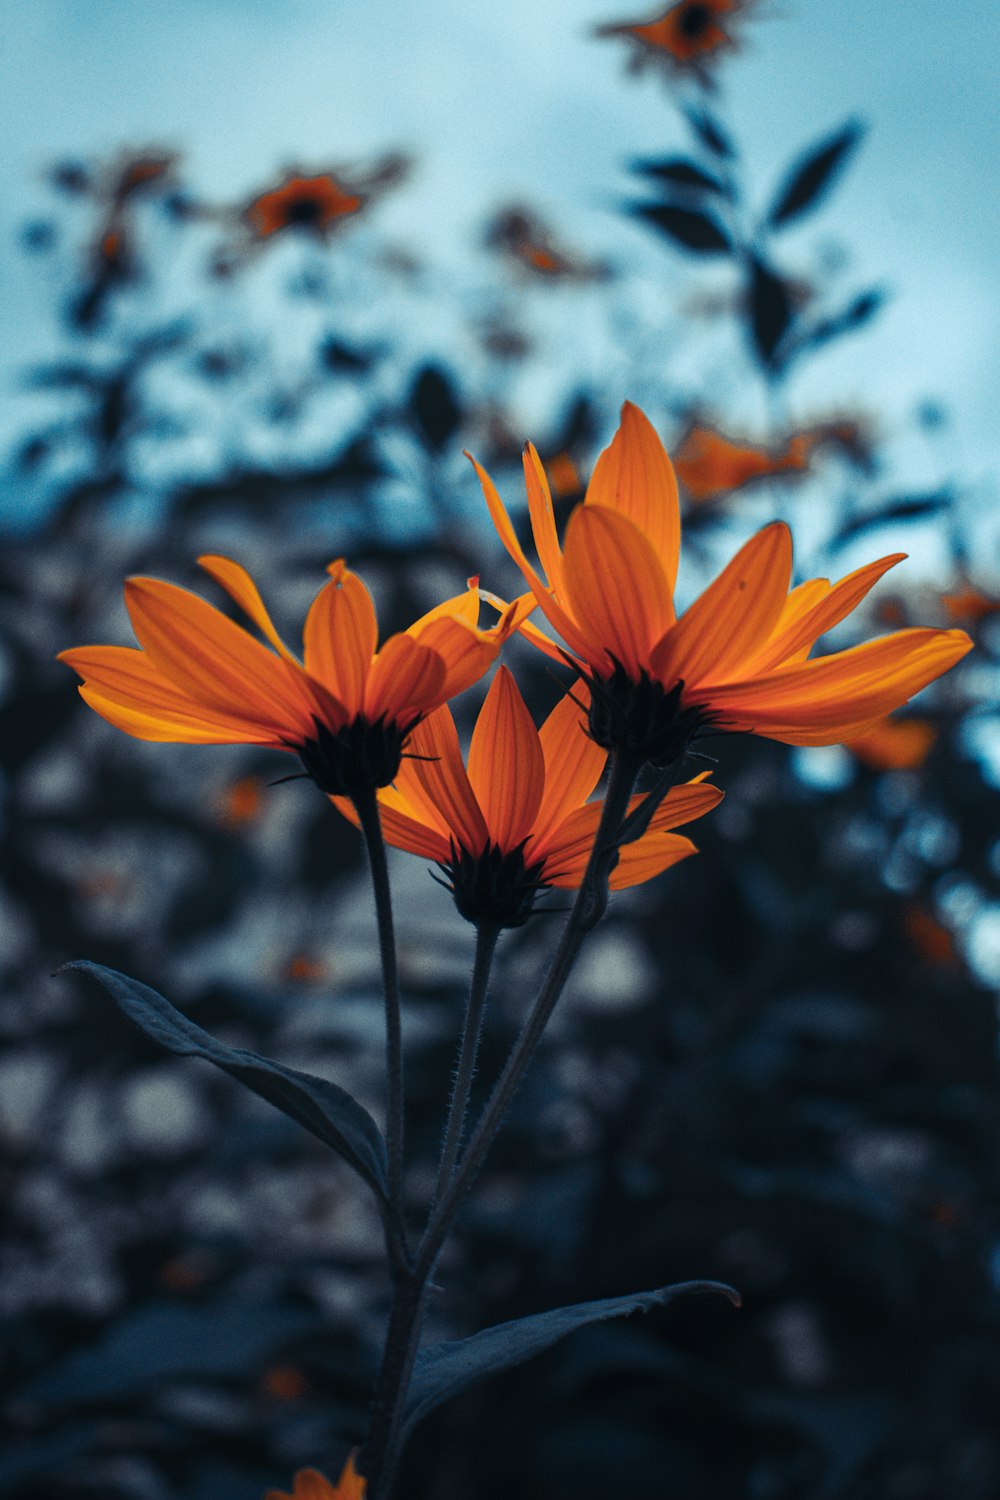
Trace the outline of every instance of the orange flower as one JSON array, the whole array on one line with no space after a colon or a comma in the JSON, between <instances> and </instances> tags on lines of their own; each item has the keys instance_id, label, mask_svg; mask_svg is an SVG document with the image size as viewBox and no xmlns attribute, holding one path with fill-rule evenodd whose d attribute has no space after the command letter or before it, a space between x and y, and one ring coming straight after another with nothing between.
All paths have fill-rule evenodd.
<instances>
[{"instance_id":1,"label":"orange flower","mask_svg":"<svg viewBox=\"0 0 1000 1500\"><path fill-rule=\"evenodd\" d=\"M617 23L598 27L596 35L601 36L624 36L638 47L637 62L652 61L678 72L703 72L705 65L723 51L733 49L737 44L732 27L753 5L755 0L681 0L650 21Z\"/></svg>"},{"instance_id":2,"label":"orange flower","mask_svg":"<svg viewBox=\"0 0 1000 1500\"><path fill-rule=\"evenodd\" d=\"M263 1500L364 1500L366 1489L365 1479L358 1474L354 1466L354 1456L352 1452L346 1463L338 1483L334 1485L315 1469L303 1469L296 1472L292 1494L283 1491L269 1490Z\"/></svg>"},{"instance_id":3,"label":"orange flower","mask_svg":"<svg viewBox=\"0 0 1000 1500\"><path fill-rule=\"evenodd\" d=\"M480 630L478 580L470 580L469 591L436 607L402 633L389 637L378 652L375 608L364 583L339 560L328 568L331 578L311 605L304 626L304 665L284 645L248 572L223 556L204 556L199 564L226 590L274 648L273 652L198 595L153 578L131 578L125 585L126 602L141 649L101 646L72 649L59 656L82 677L81 696L105 719L138 739L192 743L250 743L297 753L320 789L351 796L394 779L405 740L417 720L483 676L528 605L524 600L506 610L495 627Z\"/></svg>"},{"instance_id":4,"label":"orange flower","mask_svg":"<svg viewBox=\"0 0 1000 1500\"><path fill-rule=\"evenodd\" d=\"M674 466L681 488L692 501L699 503L712 501L757 480L782 474L807 472L814 444L808 434L797 434L789 439L783 451L773 452L766 448L736 443L707 425L695 424L686 432L674 456Z\"/></svg>"},{"instance_id":5,"label":"orange flower","mask_svg":"<svg viewBox=\"0 0 1000 1500\"><path fill-rule=\"evenodd\" d=\"M358 213L367 201L364 195L348 191L331 172L311 177L292 175L280 186L253 199L244 211L244 216L256 238L267 239L282 231L293 229L324 237L346 219Z\"/></svg>"},{"instance_id":6,"label":"orange flower","mask_svg":"<svg viewBox=\"0 0 1000 1500\"><path fill-rule=\"evenodd\" d=\"M913 717L900 720L890 717L874 725L863 734L845 741L846 747L860 760L875 770L916 769L923 765L937 737L937 730L928 720Z\"/></svg>"},{"instance_id":7,"label":"orange flower","mask_svg":"<svg viewBox=\"0 0 1000 1500\"><path fill-rule=\"evenodd\" d=\"M812 661L806 659L814 643L855 608L882 574L904 556L898 553L861 568L832 586L825 578L806 581L790 592L791 540L787 527L778 522L757 533L678 620L672 596L679 555L680 527L677 485L669 459L650 423L636 407L626 402L618 432L596 464L584 501L571 513L561 551L546 477L533 446L526 449L524 464L535 543L547 580L529 563L490 477L476 464L494 524L543 611L570 653L527 623L521 627L526 636L555 659L570 660L592 688L591 731L601 745L664 765L674 760L706 729L752 732L793 745L830 744L861 734L954 664L972 645L962 630L909 629Z\"/></svg>"},{"instance_id":8,"label":"orange flower","mask_svg":"<svg viewBox=\"0 0 1000 1500\"><path fill-rule=\"evenodd\" d=\"M964 578L955 593L943 595L941 601L948 618L956 622L964 622L974 625L1000 611L1000 599L990 597L973 585L970 580Z\"/></svg>"},{"instance_id":9,"label":"orange flower","mask_svg":"<svg viewBox=\"0 0 1000 1500\"><path fill-rule=\"evenodd\" d=\"M508 928L521 925L530 915L536 895L547 887L576 888L583 878L604 804L588 801L603 771L607 757L584 730L585 707L567 693L538 731L509 670L499 667L473 731L466 771L452 715L446 705L425 719L410 736L411 757L403 761L393 786L379 793L383 832L388 843L439 863L449 878L459 912L471 922L491 921ZM623 847L609 886L616 890L646 881L696 851L693 843L669 830L709 812L722 798L721 791L698 780L672 788L653 815L646 833ZM354 810L344 799L333 799L342 812L356 822ZM631 799L630 812L646 800L640 793Z\"/></svg>"}]
</instances>

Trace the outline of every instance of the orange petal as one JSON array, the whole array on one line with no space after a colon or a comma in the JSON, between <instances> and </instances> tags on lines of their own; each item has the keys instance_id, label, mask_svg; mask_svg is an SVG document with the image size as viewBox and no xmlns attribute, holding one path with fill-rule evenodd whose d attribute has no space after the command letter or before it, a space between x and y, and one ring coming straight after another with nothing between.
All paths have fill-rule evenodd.
<instances>
[{"instance_id":1,"label":"orange petal","mask_svg":"<svg viewBox=\"0 0 1000 1500\"><path fill-rule=\"evenodd\" d=\"M421 631L419 641L421 645L434 651L441 660L444 671L441 692L441 699L451 699L478 681L495 661L501 646L501 638L493 633L474 629L455 618L439 617Z\"/></svg>"},{"instance_id":2,"label":"orange petal","mask_svg":"<svg viewBox=\"0 0 1000 1500\"><path fill-rule=\"evenodd\" d=\"M593 504L584 504L574 511L567 526L564 553L565 587L574 618L587 642L588 658L596 665L608 666L600 660L602 653L612 657L632 674L648 668L651 650L673 620L673 609L663 569L648 540L624 514Z\"/></svg>"},{"instance_id":3,"label":"orange petal","mask_svg":"<svg viewBox=\"0 0 1000 1500\"><path fill-rule=\"evenodd\" d=\"M585 505L595 504L624 514L648 540L665 576L670 597L675 586L680 544L680 517L677 481L669 458L656 432L642 411L627 401L622 408L620 425L610 445L598 458L586 495Z\"/></svg>"},{"instance_id":4,"label":"orange petal","mask_svg":"<svg viewBox=\"0 0 1000 1500\"><path fill-rule=\"evenodd\" d=\"M507 851L521 843L530 833L541 802L545 778L544 762L537 729L509 670L501 665L495 676L479 714L471 740L468 767L469 781L485 819L490 838L502 850Z\"/></svg>"},{"instance_id":5,"label":"orange petal","mask_svg":"<svg viewBox=\"0 0 1000 1500\"><path fill-rule=\"evenodd\" d=\"M450 710L444 705L416 726L408 738L407 749L412 758L403 761L396 784L412 807L424 813L426 822L442 825L462 848L474 854L481 852L487 840L487 827L464 766L455 725Z\"/></svg>"},{"instance_id":6,"label":"orange petal","mask_svg":"<svg viewBox=\"0 0 1000 1500\"><path fill-rule=\"evenodd\" d=\"M545 771L544 790L532 837L532 846L543 847L548 835L571 812L585 803L598 783L607 759L606 752L596 745L587 732L586 706L589 700L588 690L582 681L556 705L539 731Z\"/></svg>"},{"instance_id":7,"label":"orange petal","mask_svg":"<svg viewBox=\"0 0 1000 1500\"><path fill-rule=\"evenodd\" d=\"M810 607L791 620L780 619L778 627L752 666L754 675L760 675L807 654L816 640L846 617L865 597L887 571L905 558L907 554L894 554L859 568L831 587L827 585ZM814 580L817 585L826 580Z\"/></svg>"},{"instance_id":8,"label":"orange petal","mask_svg":"<svg viewBox=\"0 0 1000 1500\"><path fill-rule=\"evenodd\" d=\"M406 633L418 638L428 625L440 619L459 619L474 630L478 625L480 597L478 576L469 579L465 592L442 602L423 615L408 628Z\"/></svg>"},{"instance_id":9,"label":"orange petal","mask_svg":"<svg viewBox=\"0 0 1000 1500\"><path fill-rule=\"evenodd\" d=\"M724 796L722 790L699 777L691 781L671 788L651 819L650 830L663 832L688 823L703 816L717 806ZM635 799L637 806L642 800L641 796Z\"/></svg>"},{"instance_id":10,"label":"orange petal","mask_svg":"<svg viewBox=\"0 0 1000 1500\"><path fill-rule=\"evenodd\" d=\"M603 805L599 802L590 804L571 815L554 834L545 853L544 879L548 884L562 888L576 888L582 882L598 827ZM697 850L689 840L679 835L654 829L632 844L624 846L610 884L615 889L641 882Z\"/></svg>"},{"instance_id":11,"label":"orange petal","mask_svg":"<svg viewBox=\"0 0 1000 1500\"><path fill-rule=\"evenodd\" d=\"M248 718L206 711L199 703L189 698L158 672L143 651L118 647L73 648L58 657L85 679L81 694L91 707L116 726L140 739L197 743L278 743L272 729Z\"/></svg>"},{"instance_id":12,"label":"orange petal","mask_svg":"<svg viewBox=\"0 0 1000 1500\"><path fill-rule=\"evenodd\" d=\"M672 832L648 833L634 843L626 846L621 851L618 863L610 878L610 890L621 890L649 880L679 862L698 852L696 846L687 838Z\"/></svg>"},{"instance_id":13,"label":"orange petal","mask_svg":"<svg viewBox=\"0 0 1000 1500\"><path fill-rule=\"evenodd\" d=\"M518 540L512 524L495 486L486 471L470 454L466 454L472 463L480 480L494 526L507 551L524 576L532 593L548 619L572 651L581 656L586 654L587 644L575 622L529 562Z\"/></svg>"},{"instance_id":14,"label":"orange petal","mask_svg":"<svg viewBox=\"0 0 1000 1500\"><path fill-rule=\"evenodd\" d=\"M364 715L371 721L381 717L400 723L439 705L445 676L445 663L436 652L405 634L389 637L376 657L368 677L363 706Z\"/></svg>"},{"instance_id":15,"label":"orange petal","mask_svg":"<svg viewBox=\"0 0 1000 1500\"><path fill-rule=\"evenodd\" d=\"M304 659L307 672L331 692L343 706L347 718L352 719L361 711L377 642L377 627L375 609L370 595L362 580L339 561L330 566L331 581L324 586L311 605L304 626Z\"/></svg>"},{"instance_id":16,"label":"orange petal","mask_svg":"<svg viewBox=\"0 0 1000 1500\"><path fill-rule=\"evenodd\" d=\"M437 862L446 862L450 856L449 842L437 830L402 812L387 802L385 795L391 788L379 792L378 801L383 837L389 845ZM331 796L330 800L345 817L356 827L360 826L358 815L349 798Z\"/></svg>"},{"instance_id":17,"label":"orange petal","mask_svg":"<svg viewBox=\"0 0 1000 1500\"><path fill-rule=\"evenodd\" d=\"M562 562L549 483L536 449L528 442L523 455L523 464L532 531L537 553L550 584L557 593L561 592L563 579Z\"/></svg>"},{"instance_id":18,"label":"orange petal","mask_svg":"<svg viewBox=\"0 0 1000 1500\"><path fill-rule=\"evenodd\" d=\"M722 679L766 640L780 616L787 593L791 569L791 538L787 527L781 522L768 526L748 541L710 586L699 596L653 652L652 663L655 673L666 686L682 680L690 691L702 681Z\"/></svg>"},{"instance_id":19,"label":"orange petal","mask_svg":"<svg viewBox=\"0 0 1000 1500\"><path fill-rule=\"evenodd\" d=\"M125 584L126 604L138 639L156 668L193 700L211 713L219 712L272 727L277 738L296 739L313 731L312 705L298 670L276 657L250 635L194 593L152 578L131 578Z\"/></svg>"},{"instance_id":20,"label":"orange petal","mask_svg":"<svg viewBox=\"0 0 1000 1500\"><path fill-rule=\"evenodd\" d=\"M814 661L788 667L750 681L709 688L694 696L719 715L727 729L747 730L790 743L833 744L867 720L885 717L962 658L973 644L962 630L908 629Z\"/></svg>"},{"instance_id":21,"label":"orange petal","mask_svg":"<svg viewBox=\"0 0 1000 1500\"><path fill-rule=\"evenodd\" d=\"M219 583L260 630L282 657L296 665L296 659L283 642L275 627L252 578L242 566L227 558L216 555L204 555L198 558L199 565Z\"/></svg>"}]
</instances>

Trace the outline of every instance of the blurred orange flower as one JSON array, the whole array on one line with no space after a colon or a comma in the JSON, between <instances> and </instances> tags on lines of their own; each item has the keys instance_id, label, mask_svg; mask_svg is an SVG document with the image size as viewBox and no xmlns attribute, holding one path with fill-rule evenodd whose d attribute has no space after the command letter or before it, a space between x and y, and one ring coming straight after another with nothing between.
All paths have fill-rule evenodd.
<instances>
[{"instance_id":1,"label":"blurred orange flower","mask_svg":"<svg viewBox=\"0 0 1000 1500\"><path fill-rule=\"evenodd\" d=\"M269 650L252 635L192 592L153 578L131 578L125 584L125 599L141 650L109 646L75 648L59 656L82 677L81 696L107 721L139 739L191 743L254 743L299 754L306 771L323 791L353 794L393 780L407 735L420 718L477 680L494 661L503 643L531 605L525 598L508 608L494 627L480 630L478 580L471 580L467 592L441 604L378 649L375 607L364 583L339 560L329 566L330 580L314 600L304 624L304 665L283 643L249 574L237 563L220 556L203 556L199 563L232 597L274 649Z\"/></svg>"},{"instance_id":2,"label":"blurred orange flower","mask_svg":"<svg viewBox=\"0 0 1000 1500\"><path fill-rule=\"evenodd\" d=\"M293 1493L269 1490L263 1500L364 1500L366 1488L365 1480L357 1472L354 1466L354 1455L350 1454L337 1485L333 1485L315 1469L300 1470L295 1474Z\"/></svg>"},{"instance_id":3,"label":"blurred orange flower","mask_svg":"<svg viewBox=\"0 0 1000 1500\"><path fill-rule=\"evenodd\" d=\"M803 473L807 471L815 443L807 433L792 435L781 452L736 442L709 426L696 423L690 427L681 440L673 458L674 468L682 490L691 501L698 503L709 502L758 480L785 473Z\"/></svg>"},{"instance_id":4,"label":"blurred orange flower","mask_svg":"<svg viewBox=\"0 0 1000 1500\"><path fill-rule=\"evenodd\" d=\"M792 744L830 744L861 734L950 667L972 647L962 630L909 629L813 661L805 660L816 641L853 611L878 579L904 555L894 554L857 570L836 584L814 578L789 591L793 555L788 527L776 522L753 537L679 620L674 611L673 592L681 544L677 481L666 452L646 416L626 402L618 432L595 466L584 501L572 511L560 549L548 480L530 443L523 459L535 545L548 579L541 577L527 558L491 479L474 461L497 532L568 652L527 622L520 627L526 636L555 659L571 662L593 691L589 728L602 746L667 765L708 729L751 732Z\"/></svg>"},{"instance_id":5,"label":"blurred orange flower","mask_svg":"<svg viewBox=\"0 0 1000 1500\"><path fill-rule=\"evenodd\" d=\"M268 239L285 230L297 230L324 238L345 220L360 212L367 200L364 195L348 190L331 172L310 177L291 175L281 185L254 198L244 210L244 217L257 239Z\"/></svg>"},{"instance_id":6,"label":"blurred orange flower","mask_svg":"<svg viewBox=\"0 0 1000 1500\"><path fill-rule=\"evenodd\" d=\"M916 769L923 765L937 737L937 729L929 720L914 717L899 719L889 717L872 727L863 734L846 740L846 747L860 760L875 770L891 770Z\"/></svg>"},{"instance_id":7,"label":"blurred orange flower","mask_svg":"<svg viewBox=\"0 0 1000 1500\"><path fill-rule=\"evenodd\" d=\"M958 956L952 932L923 906L915 902L909 902L903 910L903 926L908 939L921 958L937 967L949 967L958 963Z\"/></svg>"},{"instance_id":8,"label":"blurred orange flower","mask_svg":"<svg viewBox=\"0 0 1000 1500\"><path fill-rule=\"evenodd\" d=\"M542 279L584 281L600 280L607 277L610 268L602 262L590 261L558 245L548 225L529 208L516 205L500 210L486 227L485 240L487 247L503 254L520 268Z\"/></svg>"},{"instance_id":9,"label":"blurred orange flower","mask_svg":"<svg viewBox=\"0 0 1000 1500\"><path fill-rule=\"evenodd\" d=\"M679 72L704 73L706 65L724 51L736 48L737 40L733 28L755 6L755 0L682 0L649 21L612 23L597 28L597 36L624 36L637 47L636 66L648 60Z\"/></svg>"},{"instance_id":10,"label":"blurred orange flower","mask_svg":"<svg viewBox=\"0 0 1000 1500\"><path fill-rule=\"evenodd\" d=\"M576 888L583 878L604 804L589 801L608 758L585 730L586 705L567 693L538 731L509 670L499 667L473 731L466 771L452 715L446 706L426 718L410 736L411 757L403 761L393 786L379 793L383 832L388 843L436 862L448 875L459 912L471 922L492 921L506 927L520 926L530 915L536 895L547 887ZM721 800L722 792L700 779L672 788L653 815L647 832L623 847L609 887L620 889L644 882L697 851L692 843L671 830L708 812ZM354 823L358 820L350 803L335 798L336 804ZM630 802L630 812L645 800L640 793Z\"/></svg>"},{"instance_id":11,"label":"blurred orange flower","mask_svg":"<svg viewBox=\"0 0 1000 1500\"><path fill-rule=\"evenodd\" d=\"M1000 599L989 596L974 586L969 579L964 579L956 592L942 596L942 603L948 617L956 623L966 623L974 625L1000 611Z\"/></svg>"}]
</instances>

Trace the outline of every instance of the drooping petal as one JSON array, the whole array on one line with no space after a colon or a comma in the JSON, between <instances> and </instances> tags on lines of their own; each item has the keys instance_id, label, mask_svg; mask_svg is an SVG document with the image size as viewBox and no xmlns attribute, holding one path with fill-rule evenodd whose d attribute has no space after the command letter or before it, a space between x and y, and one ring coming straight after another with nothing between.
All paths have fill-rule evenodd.
<instances>
[{"instance_id":1,"label":"drooping petal","mask_svg":"<svg viewBox=\"0 0 1000 1500\"><path fill-rule=\"evenodd\" d=\"M862 601L882 576L890 569L905 558L906 554L893 554L857 569L832 586L828 585L814 601L794 619L782 621L752 665L753 675L759 675L806 655L818 638L839 623Z\"/></svg>"},{"instance_id":2,"label":"drooping petal","mask_svg":"<svg viewBox=\"0 0 1000 1500\"><path fill-rule=\"evenodd\" d=\"M626 516L604 507L587 504L578 507L571 516L567 528L564 551L565 589L572 613L586 642L588 661L607 671L607 656L611 656L628 671L636 674L648 666L651 650L673 619L673 608L663 569L648 540Z\"/></svg>"},{"instance_id":3,"label":"drooping petal","mask_svg":"<svg viewBox=\"0 0 1000 1500\"><path fill-rule=\"evenodd\" d=\"M620 425L609 447L599 456L587 491L585 503L611 509L625 515L648 540L662 568L671 599L676 579L680 542L680 514L677 482L671 462L655 430L639 408L627 401L622 408Z\"/></svg>"},{"instance_id":4,"label":"drooping petal","mask_svg":"<svg viewBox=\"0 0 1000 1500\"><path fill-rule=\"evenodd\" d=\"M403 633L388 638L376 657L368 677L362 710L369 720L383 718L401 723L414 714L426 711L438 705L445 676L445 665L438 653Z\"/></svg>"},{"instance_id":5,"label":"drooping petal","mask_svg":"<svg viewBox=\"0 0 1000 1500\"><path fill-rule=\"evenodd\" d=\"M272 726L279 738L295 739L313 730L313 706L298 669L278 658L227 617L193 593L155 578L132 578L125 585L126 603L138 640L157 669L187 695L208 710L249 719Z\"/></svg>"},{"instance_id":6,"label":"drooping petal","mask_svg":"<svg viewBox=\"0 0 1000 1500\"><path fill-rule=\"evenodd\" d=\"M549 834L572 811L586 803L597 784L605 766L607 755L588 735L586 709L590 696L586 686L582 681L560 700L543 724L539 732L545 771L544 791L532 835L532 846L544 847Z\"/></svg>"},{"instance_id":7,"label":"drooping petal","mask_svg":"<svg viewBox=\"0 0 1000 1500\"><path fill-rule=\"evenodd\" d=\"M541 802L545 780L545 767L537 729L509 670L502 666L498 670L477 719L471 742L468 763L469 781L485 819L490 838L496 846L505 851L512 849L524 840L531 831Z\"/></svg>"},{"instance_id":8,"label":"drooping petal","mask_svg":"<svg viewBox=\"0 0 1000 1500\"><path fill-rule=\"evenodd\" d=\"M557 594L562 592L563 578L562 562L549 483L537 451L532 444L528 443L522 456L531 525L537 553L550 584Z\"/></svg>"},{"instance_id":9,"label":"drooping petal","mask_svg":"<svg viewBox=\"0 0 1000 1500\"><path fill-rule=\"evenodd\" d=\"M246 569L230 559L217 555L204 555L198 558L199 565L220 584L243 611L258 627L264 636L285 659L297 665L296 659L283 642L264 604L256 585Z\"/></svg>"},{"instance_id":10,"label":"drooping petal","mask_svg":"<svg viewBox=\"0 0 1000 1500\"><path fill-rule=\"evenodd\" d=\"M437 822L464 849L473 854L481 853L487 840L486 823L469 781L463 761L453 717L446 704L415 726L408 739L407 748L410 758L402 762L396 786L421 819L432 826Z\"/></svg>"},{"instance_id":11,"label":"drooping petal","mask_svg":"<svg viewBox=\"0 0 1000 1500\"><path fill-rule=\"evenodd\" d=\"M373 601L362 580L339 560L330 566L331 579L319 593L308 611L304 627L304 658L306 671L330 691L343 706L347 718L352 719L361 711L377 642L377 623Z\"/></svg>"},{"instance_id":12,"label":"drooping petal","mask_svg":"<svg viewBox=\"0 0 1000 1500\"><path fill-rule=\"evenodd\" d=\"M471 624L456 616L439 615L421 630L418 638L420 643L436 651L444 663L445 675L441 690L441 700L451 699L478 681L495 661L504 643L536 608L536 599L530 593L519 596L508 604L487 595L488 602L502 613L497 624L483 631L475 626L477 614L473 615ZM479 589L474 603L478 613Z\"/></svg>"},{"instance_id":13,"label":"drooping petal","mask_svg":"<svg viewBox=\"0 0 1000 1500\"><path fill-rule=\"evenodd\" d=\"M707 690L713 710L723 720L725 727L753 732L789 743L833 743L866 720L877 719L893 711L964 656L973 644L962 630L908 629L819 659L784 668L750 681L733 683ZM811 736L806 742L797 737L803 733Z\"/></svg>"},{"instance_id":14,"label":"drooping petal","mask_svg":"<svg viewBox=\"0 0 1000 1500\"><path fill-rule=\"evenodd\" d=\"M655 675L667 686L683 680L689 690L704 681L725 679L765 641L782 613L791 571L791 538L787 527L779 521L752 537L668 632L651 656Z\"/></svg>"}]
</instances>

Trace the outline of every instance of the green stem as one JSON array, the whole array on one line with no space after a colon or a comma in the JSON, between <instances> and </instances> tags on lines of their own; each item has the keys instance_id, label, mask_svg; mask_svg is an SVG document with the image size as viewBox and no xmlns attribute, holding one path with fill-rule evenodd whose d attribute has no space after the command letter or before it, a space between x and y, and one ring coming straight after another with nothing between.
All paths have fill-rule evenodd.
<instances>
[{"instance_id":1,"label":"green stem","mask_svg":"<svg viewBox=\"0 0 1000 1500\"><path fill-rule=\"evenodd\" d=\"M465 1015L439 1168L434 1201L435 1206L452 1179L460 1151L473 1079L478 1055L490 973L500 930L495 924L482 923L477 926L476 953L467 1009Z\"/></svg>"},{"instance_id":2,"label":"green stem","mask_svg":"<svg viewBox=\"0 0 1000 1500\"><path fill-rule=\"evenodd\" d=\"M410 1260L406 1234L403 1195L404 1096L401 1013L397 957L387 860L376 793L374 789L351 798L357 813L369 860L376 912L385 1004L387 1085L386 1132L388 1191L387 1235L394 1276L398 1279L408 1270Z\"/></svg>"},{"instance_id":3,"label":"green stem","mask_svg":"<svg viewBox=\"0 0 1000 1500\"><path fill-rule=\"evenodd\" d=\"M608 900L608 882L617 860L617 839L642 762L614 752L610 758L609 779L600 822L586 871L545 982L478 1123L456 1172L440 1196L416 1253L414 1276L419 1280L430 1275L459 1207L481 1168L549 1020L585 938L602 916Z\"/></svg>"}]
</instances>

